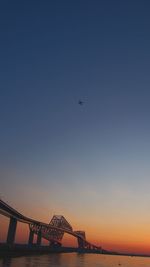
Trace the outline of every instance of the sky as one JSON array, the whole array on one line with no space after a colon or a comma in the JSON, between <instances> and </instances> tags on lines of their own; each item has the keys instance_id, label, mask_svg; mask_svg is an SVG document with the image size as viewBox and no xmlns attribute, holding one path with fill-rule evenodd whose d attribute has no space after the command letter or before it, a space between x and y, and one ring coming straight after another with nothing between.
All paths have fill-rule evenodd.
<instances>
[{"instance_id":1,"label":"sky","mask_svg":"<svg viewBox=\"0 0 150 267\"><path fill-rule=\"evenodd\" d=\"M31 1L7 0L0 3L0 107L0 196L5 201L27 216L37 219L44 222L49 222L53 214L62 214L76 230L85 230L88 240L109 249L121 251L150 252L150 196L149 192L150 182L150 120L150 72L150 2L146 0L142 1L97 0ZM1 216L3 235L6 231L8 222ZM25 240L19 231L19 241ZM83 105L78 104L79 100L85 101Z\"/></svg>"}]
</instances>

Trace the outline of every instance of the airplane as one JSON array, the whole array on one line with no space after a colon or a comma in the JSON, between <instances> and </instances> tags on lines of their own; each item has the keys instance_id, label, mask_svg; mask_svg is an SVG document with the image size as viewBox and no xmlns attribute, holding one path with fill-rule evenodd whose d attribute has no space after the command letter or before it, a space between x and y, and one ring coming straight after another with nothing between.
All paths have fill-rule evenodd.
<instances>
[{"instance_id":1,"label":"airplane","mask_svg":"<svg viewBox=\"0 0 150 267\"><path fill-rule=\"evenodd\" d=\"M83 105L85 103L83 101L79 100L78 103L79 105Z\"/></svg>"}]
</instances>

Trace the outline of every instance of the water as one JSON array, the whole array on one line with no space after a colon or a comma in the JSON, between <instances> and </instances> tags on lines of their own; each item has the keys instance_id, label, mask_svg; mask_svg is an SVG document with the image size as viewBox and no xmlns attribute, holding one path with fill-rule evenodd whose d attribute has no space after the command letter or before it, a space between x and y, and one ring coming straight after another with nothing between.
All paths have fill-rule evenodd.
<instances>
[{"instance_id":1,"label":"water","mask_svg":"<svg viewBox=\"0 0 150 267\"><path fill-rule=\"evenodd\" d=\"M13 258L0 259L0 267L118 267L150 267L150 258L138 257L113 256L93 254L77 254L75 253L67 254L62 254L41 255L37 256L27 256L23 257Z\"/></svg>"}]
</instances>

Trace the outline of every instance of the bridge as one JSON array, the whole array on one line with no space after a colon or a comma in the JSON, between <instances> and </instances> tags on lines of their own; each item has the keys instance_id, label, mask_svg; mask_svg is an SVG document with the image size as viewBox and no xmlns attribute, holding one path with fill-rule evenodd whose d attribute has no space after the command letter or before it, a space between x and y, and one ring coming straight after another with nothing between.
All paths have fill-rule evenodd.
<instances>
[{"instance_id":1,"label":"bridge","mask_svg":"<svg viewBox=\"0 0 150 267\"><path fill-rule=\"evenodd\" d=\"M48 240L49 242L49 247L52 248L58 248L62 246L62 242L64 234L66 233L73 236L77 239L78 247L79 249L84 250L99 252L102 251L102 248L95 245L87 241L86 236L84 231L74 231L72 227L66 219L61 215L54 215L51 220L49 224L29 218L23 215L15 209L10 206L2 200L0 198L0 214L5 216L9 218L10 220L8 230L6 243L9 248L13 248L15 244L15 237L17 225L17 222L28 224L29 226L28 248L32 248L33 244L34 236L35 234L37 237L36 242L36 246L40 248L41 244L42 238Z\"/></svg>"}]
</instances>

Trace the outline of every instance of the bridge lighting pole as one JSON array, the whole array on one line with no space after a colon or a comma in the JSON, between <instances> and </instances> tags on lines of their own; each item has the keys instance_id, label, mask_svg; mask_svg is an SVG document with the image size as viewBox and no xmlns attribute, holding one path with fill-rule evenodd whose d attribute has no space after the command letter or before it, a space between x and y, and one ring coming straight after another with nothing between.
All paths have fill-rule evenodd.
<instances>
[{"instance_id":1,"label":"bridge lighting pole","mask_svg":"<svg viewBox=\"0 0 150 267\"><path fill-rule=\"evenodd\" d=\"M17 224L17 219L16 219L12 217L10 217L10 221L9 226L7 237L7 245L12 246L13 245L15 240L15 236Z\"/></svg>"}]
</instances>

